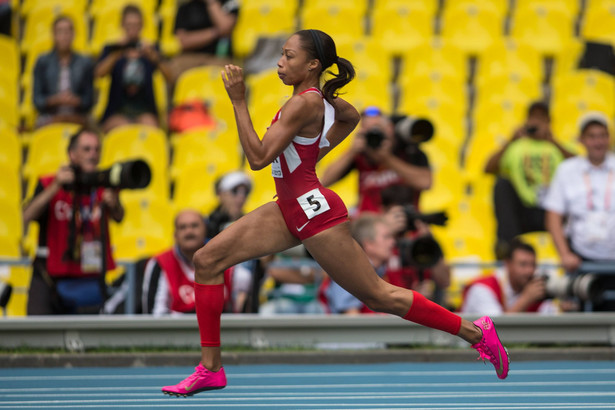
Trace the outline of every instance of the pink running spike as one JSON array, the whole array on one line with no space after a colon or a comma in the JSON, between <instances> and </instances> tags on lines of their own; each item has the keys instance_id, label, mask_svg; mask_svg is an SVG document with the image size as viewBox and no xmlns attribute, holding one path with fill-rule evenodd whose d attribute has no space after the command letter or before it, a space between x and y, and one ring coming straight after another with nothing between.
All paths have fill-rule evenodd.
<instances>
[{"instance_id":1,"label":"pink running spike","mask_svg":"<svg viewBox=\"0 0 615 410\"><path fill-rule=\"evenodd\" d=\"M225 372L223 368L216 372L213 372L208 370L200 364L195 369L194 373L176 385L172 386L166 386L162 388L162 393L177 396L190 396L203 391L221 389L225 387L227 383Z\"/></svg>"},{"instance_id":2,"label":"pink running spike","mask_svg":"<svg viewBox=\"0 0 615 410\"><path fill-rule=\"evenodd\" d=\"M487 315L472 322L482 330L483 336L481 341L471 346L479 352L479 359L488 360L494 365L498 378L504 379L508 376L510 359L507 350L502 344L499 338L493 322Z\"/></svg>"}]
</instances>

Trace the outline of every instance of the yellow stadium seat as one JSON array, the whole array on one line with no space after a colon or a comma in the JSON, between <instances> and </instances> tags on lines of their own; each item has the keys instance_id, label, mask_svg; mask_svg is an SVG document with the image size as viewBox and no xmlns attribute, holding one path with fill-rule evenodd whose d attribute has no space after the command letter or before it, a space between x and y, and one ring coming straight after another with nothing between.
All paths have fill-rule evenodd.
<instances>
[{"instance_id":1,"label":"yellow stadium seat","mask_svg":"<svg viewBox=\"0 0 615 410\"><path fill-rule=\"evenodd\" d=\"M363 38L348 43L336 44L336 49L338 56L342 57L350 61L353 65L356 71L359 76L370 75L375 75L382 76L386 78L392 78L393 74L393 65L394 67L393 57L376 39L370 38Z\"/></svg>"},{"instance_id":2,"label":"yellow stadium seat","mask_svg":"<svg viewBox=\"0 0 615 410\"><path fill-rule=\"evenodd\" d=\"M369 106L377 106L385 112L392 112L393 104L392 85L387 77L380 75L371 75L363 73L357 73L357 77L343 88L339 90L339 96L351 103L359 112Z\"/></svg>"},{"instance_id":3,"label":"yellow stadium seat","mask_svg":"<svg viewBox=\"0 0 615 410\"><path fill-rule=\"evenodd\" d=\"M249 104L250 108L258 106L266 107L271 110L281 107L292 95L293 91L292 87L285 85L280 79L277 74L277 69L271 69L249 76L246 81L249 88ZM275 113L271 113L271 118L253 118L253 120L259 123L266 122L269 124Z\"/></svg>"},{"instance_id":4,"label":"yellow stadium seat","mask_svg":"<svg viewBox=\"0 0 615 410\"><path fill-rule=\"evenodd\" d=\"M362 37L365 32L364 26L365 10L361 7L357 7L357 3L342 1L332 1L328 2L316 2L311 6L304 6L301 11L301 29L318 29L323 31L332 37L336 44L347 43Z\"/></svg>"},{"instance_id":5,"label":"yellow stadium seat","mask_svg":"<svg viewBox=\"0 0 615 410\"><path fill-rule=\"evenodd\" d=\"M272 177L271 170L271 166L267 166L266 168L256 171L251 170L247 164L244 168L244 172L249 175L253 182L253 188L246 201L245 210L249 212L267 203L275 200L274 198L276 194L274 178Z\"/></svg>"},{"instance_id":6,"label":"yellow stadium seat","mask_svg":"<svg viewBox=\"0 0 615 410\"><path fill-rule=\"evenodd\" d=\"M588 40L607 42L611 44L615 45L615 1L603 1L594 6L592 2L590 7L587 10L583 19L581 31L582 37Z\"/></svg>"},{"instance_id":7,"label":"yellow stadium seat","mask_svg":"<svg viewBox=\"0 0 615 410\"><path fill-rule=\"evenodd\" d=\"M66 15L72 20L74 29L74 35L73 48L79 52L88 52L88 46L89 30L88 19L84 17L84 12L77 7L67 4L51 4L39 7L33 10L29 13L25 22L25 27L23 37L20 43L21 53L27 53L32 44L41 41L41 38L49 38L50 43L52 38L52 29L55 18L61 15Z\"/></svg>"},{"instance_id":8,"label":"yellow stadium seat","mask_svg":"<svg viewBox=\"0 0 615 410\"><path fill-rule=\"evenodd\" d=\"M470 54L480 54L486 50L492 43L503 35L503 18L504 16L495 3L491 2L455 2L445 7L442 17L442 38L448 41Z\"/></svg>"},{"instance_id":9,"label":"yellow stadium seat","mask_svg":"<svg viewBox=\"0 0 615 410\"><path fill-rule=\"evenodd\" d=\"M533 46L515 40L510 38L506 38L496 42L480 56L478 63L477 82L482 82L483 80L512 73L519 76L529 78L535 78L539 80L543 79L543 59L540 53Z\"/></svg>"},{"instance_id":10,"label":"yellow stadium seat","mask_svg":"<svg viewBox=\"0 0 615 410\"><path fill-rule=\"evenodd\" d=\"M97 16L101 14L105 14L109 9L117 10L121 12L126 5L133 5L139 7L143 14L154 15L158 5L158 0L115 0L111 1L103 0L92 0L90 7L90 12L93 16Z\"/></svg>"},{"instance_id":11,"label":"yellow stadium seat","mask_svg":"<svg viewBox=\"0 0 615 410\"><path fill-rule=\"evenodd\" d=\"M168 57L171 57L179 53L181 46L174 33L177 10L177 5L175 0L163 0L160 6L159 12L160 26L161 24L160 35L160 48L163 54Z\"/></svg>"},{"instance_id":12,"label":"yellow stadium seat","mask_svg":"<svg viewBox=\"0 0 615 410\"><path fill-rule=\"evenodd\" d=\"M0 237L6 238L9 240L15 240L18 244L21 239L23 234L23 220L21 207L19 203L2 201L0 204Z\"/></svg>"},{"instance_id":13,"label":"yellow stadium seat","mask_svg":"<svg viewBox=\"0 0 615 410\"><path fill-rule=\"evenodd\" d=\"M432 169L433 177L432 187L422 192L420 198L420 209L424 212L438 211L452 206L459 197L461 192L461 173L459 167L453 163L450 162L442 164L430 164Z\"/></svg>"},{"instance_id":14,"label":"yellow stadium seat","mask_svg":"<svg viewBox=\"0 0 615 410\"><path fill-rule=\"evenodd\" d=\"M21 189L21 180L19 172L15 169L0 163L0 172L4 175L0 179L0 201L5 202L10 204L21 205L22 194Z\"/></svg>"},{"instance_id":15,"label":"yellow stadium seat","mask_svg":"<svg viewBox=\"0 0 615 410\"><path fill-rule=\"evenodd\" d=\"M427 8L427 6L421 2L404 2L396 1L394 2L379 2L378 5L371 14L371 36L379 42L383 48L393 54L399 55L403 54L408 50L419 45L424 45L434 32L434 11Z\"/></svg>"},{"instance_id":16,"label":"yellow stadium seat","mask_svg":"<svg viewBox=\"0 0 615 410\"><path fill-rule=\"evenodd\" d=\"M225 168L231 170L239 168L242 154L237 140L228 144L226 138L215 139L215 134L207 130L202 130L196 129L179 135L175 140L172 166L171 173L173 178L177 177L184 169L190 168L200 164L206 166L212 164L219 164L221 168Z\"/></svg>"},{"instance_id":17,"label":"yellow stadium seat","mask_svg":"<svg viewBox=\"0 0 615 410\"><path fill-rule=\"evenodd\" d=\"M465 150L464 163L464 171L472 175L479 175L484 173L484 169L488 159L498 150L505 140L505 133L495 135L482 131L473 133L473 134Z\"/></svg>"},{"instance_id":18,"label":"yellow stadium seat","mask_svg":"<svg viewBox=\"0 0 615 410\"><path fill-rule=\"evenodd\" d=\"M516 8L522 8L538 4L544 4L548 7L552 6L554 2L557 3L557 7L563 10L571 16L574 17L580 12L580 0L559 0L555 1L551 0L516 0L515 5ZM590 4L597 3L601 3L607 0L590 0L585 2Z\"/></svg>"},{"instance_id":19,"label":"yellow stadium seat","mask_svg":"<svg viewBox=\"0 0 615 410\"><path fill-rule=\"evenodd\" d=\"M478 98L489 100L491 99L517 101L522 102L542 99L542 93L540 78L525 76L520 73L510 72L484 79L478 82L477 91Z\"/></svg>"},{"instance_id":20,"label":"yellow stadium seat","mask_svg":"<svg viewBox=\"0 0 615 410\"><path fill-rule=\"evenodd\" d=\"M430 15L435 15L438 10L439 6L439 0L373 0L373 12L377 11L378 9L390 7L396 7L400 4L403 5L407 5L413 8L420 8L426 10Z\"/></svg>"},{"instance_id":21,"label":"yellow stadium seat","mask_svg":"<svg viewBox=\"0 0 615 410\"><path fill-rule=\"evenodd\" d=\"M0 124L0 146L3 146L0 150L0 165L1 165L12 172L18 173L22 165L22 155L21 144L18 136L14 129Z\"/></svg>"},{"instance_id":22,"label":"yellow stadium seat","mask_svg":"<svg viewBox=\"0 0 615 410\"><path fill-rule=\"evenodd\" d=\"M103 141L101 160L101 167L105 168L116 162L140 158L148 163L151 170L152 178L148 187L142 190L123 191L123 198L132 194L137 196L144 195L152 195L161 198L168 198L169 191L168 178L169 149L166 135L161 129L143 125L132 124L115 128L106 135Z\"/></svg>"},{"instance_id":23,"label":"yellow stadium seat","mask_svg":"<svg viewBox=\"0 0 615 410\"><path fill-rule=\"evenodd\" d=\"M486 96L478 95L473 113L474 134L479 137L478 149L486 149L486 146L491 146L483 137L494 141L498 146L512 136L515 130L526 121L528 105L533 101L529 99L515 100L505 96ZM469 143L474 147L474 141Z\"/></svg>"},{"instance_id":24,"label":"yellow stadium seat","mask_svg":"<svg viewBox=\"0 0 615 410\"><path fill-rule=\"evenodd\" d=\"M135 260L154 255L172 246L173 240L173 210L166 199L143 198L132 198L122 202L125 209L125 216L122 222L118 224L113 222L110 225L110 237L112 242L113 254L116 259Z\"/></svg>"},{"instance_id":25,"label":"yellow stadium seat","mask_svg":"<svg viewBox=\"0 0 615 410\"><path fill-rule=\"evenodd\" d=\"M233 50L234 54L240 58L244 58L253 52L257 43L258 38L263 37L287 37L295 31L296 25L297 1L267 1L259 0L247 2L242 5L237 22L232 34Z\"/></svg>"},{"instance_id":26,"label":"yellow stadium seat","mask_svg":"<svg viewBox=\"0 0 615 410\"><path fill-rule=\"evenodd\" d=\"M194 68L186 71L178 78L173 97L173 103L175 105L196 100L206 102L215 119L219 121L228 121L229 118L234 118L234 111L225 89L221 76L221 72L222 68L217 66L207 66Z\"/></svg>"},{"instance_id":27,"label":"yellow stadium seat","mask_svg":"<svg viewBox=\"0 0 615 410\"><path fill-rule=\"evenodd\" d=\"M100 13L93 16L93 25L92 38L90 44L90 52L94 55L99 55L105 45L119 41L125 35L121 25L122 9L110 8L104 8ZM147 13L143 12L143 27L141 33L141 38L146 41L152 43L156 43L158 39L158 24L157 17L152 13Z\"/></svg>"},{"instance_id":28,"label":"yellow stadium seat","mask_svg":"<svg viewBox=\"0 0 615 410\"><path fill-rule=\"evenodd\" d=\"M69 139L80 127L74 124L52 124L44 127L40 128L32 133L27 160L23 169L23 174L24 178L30 181L29 186L33 188L38 177L42 175L55 173L61 165L68 163L68 159L67 148ZM29 194L32 191L28 189Z\"/></svg>"},{"instance_id":29,"label":"yellow stadium seat","mask_svg":"<svg viewBox=\"0 0 615 410\"><path fill-rule=\"evenodd\" d=\"M163 74L158 69L153 75L153 88L156 105L160 127L167 130L168 124L167 118L168 106L168 97L167 90L168 92L167 84L166 80Z\"/></svg>"},{"instance_id":30,"label":"yellow stadium seat","mask_svg":"<svg viewBox=\"0 0 615 410\"><path fill-rule=\"evenodd\" d=\"M559 264L560 260L559 255L550 234L546 232L532 232L521 235L520 239L534 247L536 251L538 263L552 263Z\"/></svg>"},{"instance_id":31,"label":"yellow stadium seat","mask_svg":"<svg viewBox=\"0 0 615 410\"><path fill-rule=\"evenodd\" d=\"M573 73L560 75L553 79L551 108L552 114L552 124L555 135L563 141L573 141L579 134L578 122L581 117L591 111L602 111L608 118L612 118L615 112L615 80L608 74L595 70L580 70Z\"/></svg>"},{"instance_id":32,"label":"yellow stadium seat","mask_svg":"<svg viewBox=\"0 0 615 410\"><path fill-rule=\"evenodd\" d=\"M215 183L217 179L227 172L232 171L226 163L213 163L199 164L182 168L175 179L173 199L173 207L176 211L185 208L191 208L196 209L205 214L209 214L217 206L218 202L215 192Z\"/></svg>"},{"instance_id":33,"label":"yellow stadium seat","mask_svg":"<svg viewBox=\"0 0 615 410\"><path fill-rule=\"evenodd\" d=\"M454 8L459 6L463 4L468 5L474 5L481 8L488 8L494 10L498 15L502 17L506 15L509 11L509 0L457 0L451 1L444 2L444 12L448 8Z\"/></svg>"},{"instance_id":34,"label":"yellow stadium seat","mask_svg":"<svg viewBox=\"0 0 615 410\"><path fill-rule=\"evenodd\" d=\"M447 77L464 81L468 78L468 62L466 57L462 50L449 42L445 42L438 38L432 39L428 44L413 49L403 55L403 66L400 77L402 83L414 77L424 77L434 75L441 77Z\"/></svg>"},{"instance_id":35,"label":"yellow stadium seat","mask_svg":"<svg viewBox=\"0 0 615 410\"><path fill-rule=\"evenodd\" d=\"M17 107L19 102L19 86L18 82L14 79L10 77L0 77L0 100L13 104Z\"/></svg>"},{"instance_id":36,"label":"yellow stadium seat","mask_svg":"<svg viewBox=\"0 0 615 410\"><path fill-rule=\"evenodd\" d=\"M53 46L51 36L46 37L42 37L38 40L34 41L29 47L25 57L25 64L24 71L21 77L21 84L24 89L30 89L33 85L33 76L36 63L38 59L42 54L50 52Z\"/></svg>"},{"instance_id":37,"label":"yellow stadium seat","mask_svg":"<svg viewBox=\"0 0 615 410\"><path fill-rule=\"evenodd\" d=\"M30 13L35 12L38 8L60 7L66 7L68 6L77 10L79 10L85 13L86 9L88 5L88 0L24 0L21 5L19 10L22 15L25 19Z\"/></svg>"},{"instance_id":38,"label":"yellow stadium seat","mask_svg":"<svg viewBox=\"0 0 615 410\"><path fill-rule=\"evenodd\" d=\"M20 66L21 66L18 45L15 39L5 35L0 35L0 53L3 57L3 76L14 81L17 79L21 71Z\"/></svg>"},{"instance_id":39,"label":"yellow stadium seat","mask_svg":"<svg viewBox=\"0 0 615 410\"><path fill-rule=\"evenodd\" d=\"M557 77L561 75L568 74L577 70L580 58L585 48L585 43L577 38L573 38L565 45L562 51L554 56L552 77Z\"/></svg>"},{"instance_id":40,"label":"yellow stadium seat","mask_svg":"<svg viewBox=\"0 0 615 410\"><path fill-rule=\"evenodd\" d=\"M21 256L20 251L19 241L17 238L0 236L0 258L18 258Z\"/></svg>"},{"instance_id":41,"label":"yellow stadium seat","mask_svg":"<svg viewBox=\"0 0 615 410\"><path fill-rule=\"evenodd\" d=\"M573 38L574 34L574 24L573 15L570 15L568 9L560 2L529 2L526 6L516 8L512 19L511 36L516 39L522 42L527 42L541 52L548 55L554 55L562 51L569 40Z\"/></svg>"},{"instance_id":42,"label":"yellow stadium seat","mask_svg":"<svg viewBox=\"0 0 615 410\"><path fill-rule=\"evenodd\" d=\"M435 124L435 134L434 139L440 142L445 140L452 144L458 144L463 140L465 133L465 116L467 108L465 85L462 80L436 76L404 78L402 85L401 94L398 112L409 115L427 118Z\"/></svg>"}]
</instances>

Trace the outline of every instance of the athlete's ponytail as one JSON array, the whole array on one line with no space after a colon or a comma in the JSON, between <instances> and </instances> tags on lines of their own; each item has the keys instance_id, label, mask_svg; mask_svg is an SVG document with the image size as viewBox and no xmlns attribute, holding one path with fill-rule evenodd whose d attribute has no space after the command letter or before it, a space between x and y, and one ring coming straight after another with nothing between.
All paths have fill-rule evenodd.
<instances>
[{"instance_id":1,"label":"athlete's ponytail","mask_svg":"<svg viewBox=\"0 0 615 410\"><path fill-rule=\"evenodd\" d=\"M323 86L323 94L326 100L330 102L337 97L337 91L351 81L355 76L355 70L351 63L346 59L342 58L337 55L335 43L329 35L319 30L301 30L296 33L300 37L303 48L314 58L319 60L321 64L321 75L329 67L335 63L338 67L338 73L334 74L331 70L326 72L334 78L327 80Z\"/></svg>"}]
</instances>

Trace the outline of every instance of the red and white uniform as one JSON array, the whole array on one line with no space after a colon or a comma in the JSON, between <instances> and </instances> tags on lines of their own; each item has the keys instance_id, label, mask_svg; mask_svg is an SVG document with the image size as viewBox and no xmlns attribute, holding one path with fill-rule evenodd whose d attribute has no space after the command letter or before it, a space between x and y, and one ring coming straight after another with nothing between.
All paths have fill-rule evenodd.
<instances>
[{"instance_id":1,"label":"red and white uniform","mask_svg":"<svg viewBox=\"0 0 615 410\"><path fill-rule=\"evenodd\" d=\"M320 134L315 138L308 138L296 136L280 156L272 162L272 174L276 185L277 201L289 230L293 235L302 240L310 237L348 219L348 213L345 205L339 196L332 191L323 187L316 175L315 168L320 149L329 145L326 135L334 121L334 108L323 98L323 103L325 108L324 125ZM316 88L309 88L300 94L312 92L317 93L322 97L321 91ZM279 120L281 116L281 109L273 119L272 124Z\"/></svg>"}]
</instances>

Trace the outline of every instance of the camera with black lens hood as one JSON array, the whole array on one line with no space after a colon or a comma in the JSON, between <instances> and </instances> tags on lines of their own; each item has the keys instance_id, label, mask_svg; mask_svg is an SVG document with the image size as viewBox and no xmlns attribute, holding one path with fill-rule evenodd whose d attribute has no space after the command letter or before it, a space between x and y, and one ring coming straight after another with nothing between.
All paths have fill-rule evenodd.
<instances>
[{"instance_id":1,"label":"camera with black lens hood","mask_svg":"<svg viewBox=\"0 0 615 410\"><path fill-rule=\"evenodd\" d=\"M96 188L100 187L104 188L127 189L141 189L147 187L151 180L151 171L149 165L143 160L138 159L123 162L119 162L106 169L89 172L83 172L79 166L72 166L75 175L74 182L63 187L66 190L81 192L87 192L92 188Z\"/></svg>"},{"instance_id":2,"label":"camera with black lens hood","mask_svg":"<svg viewBox=\"0 0 615 410\"><path fill-rule=\"evenodd\" d=\"M443 256L443 252L437 241L430 234L411 238L403 238L398 241L398 245L402 266L413 266L422 269L429 268L435 265ZM448 219L446 212L422 213L418 212L414 206L410 205L403 206L406 219L406 231L412 231L416 230L415 222L419 220L427 224L444 226Z\"/></svg>"},{"instance_id":3,"label":"camera with black lens hood","mask_svg":"<svg viewBox=\"0 0 615 410\"><path fill-rule=\"evenodd\" d=\"M576 275L550 276L544 273L538 276L545 281L546 292L547 298L558 298L563 299L572 297L577 298L581 301L589 301L595 303L601 302L603 298L604 289L600 282L599 276L593 273L581 273Z\"/></svg>"}]
</instances>

